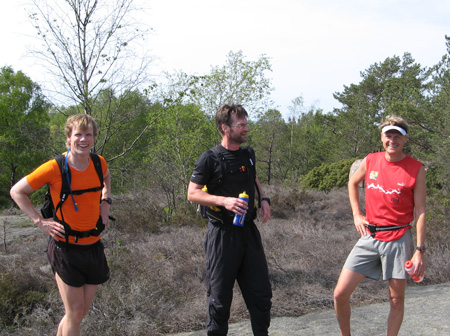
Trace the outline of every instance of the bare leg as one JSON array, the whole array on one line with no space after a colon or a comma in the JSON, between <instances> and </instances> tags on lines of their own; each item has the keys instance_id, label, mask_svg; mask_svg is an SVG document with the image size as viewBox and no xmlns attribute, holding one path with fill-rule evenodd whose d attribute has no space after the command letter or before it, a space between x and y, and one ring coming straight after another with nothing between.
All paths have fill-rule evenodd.
<instances>
[{"instance_id":1,"label":"bare leg","mask_svg":"<svg viewBox=\"0 0 450 336\"><path fill-rule=\"evenodd\" d=\"M56 272L55 276L58 287L65 309L65 315L61 320L58 329L57 336L80 336L80 328L81 322L84 317L89 311L90 305L98 287L98 285L85 285L81 287L72 287L63 282L63 281Z\"/></svg>"},{"instance_id":2,"label":"bare leg","mask_svg":"<svg viewBox=\"0 0 450 336\"><path fill-rule=\"evenodd\" d=\"M351 312L350 299L351 295L357 286L365 277L365 275L346 269L342 269L338 282L334 291L334 305L338 322L340 328L341 336L350 336L350 322Z\"/></svg>"},{"instance_id":3,"label":"bare leg","mask_svg":"<svg viewBox=\"0 0 450 336\"><path fill-rule=\"evenodd\" d=\"M390 279L389 282L390 308L390 312L388 317L388 321L387 336L397 336L402 324L404 313L405 287L406 289L406 279Z\"/></svg>"}]
</instances>

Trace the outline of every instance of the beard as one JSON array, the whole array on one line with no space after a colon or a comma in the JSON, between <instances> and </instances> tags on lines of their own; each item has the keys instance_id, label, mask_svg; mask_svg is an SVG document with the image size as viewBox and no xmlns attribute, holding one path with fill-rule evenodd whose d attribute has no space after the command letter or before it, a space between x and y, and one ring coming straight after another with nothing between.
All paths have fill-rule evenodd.
<instances>
[{"instance_id":1,"label":"beard","mask_svg":"<svg viewBox=\"0 0 450 336\"><path fill-rule=\"evenodd\" d=\"M239 145L246 142L247 140L247 136L245 133L244 135L240 133L233 133L231 134L230 135L230 140L234 143Z\"/></svg>"}]
</instances>

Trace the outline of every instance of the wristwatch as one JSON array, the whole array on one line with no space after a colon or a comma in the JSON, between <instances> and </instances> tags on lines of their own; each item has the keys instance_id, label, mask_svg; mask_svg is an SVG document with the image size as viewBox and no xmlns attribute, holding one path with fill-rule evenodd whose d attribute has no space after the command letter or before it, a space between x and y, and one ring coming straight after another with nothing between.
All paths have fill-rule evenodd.
<instances>
[{"instance_id":1,"label":"wristwatch","mask_svg":"<svg viewBox=\"0 0 450 336\"><path fill-rule=\"evenodd\" d=\"M426 249L426 247L422 245L423 246L416 246L415 250L417 250L423 253L425 253Z\"/></svg>"},{"instance_id":2,"label":"wristwatch","mask_svg":"<svg viewBox=\"0 0 450 336\"><path fill-rule=\"evenodd\" d=\"M266 201L270 204L268 205L271 205L271 199L268 197L264 197L261 199L261 203L262 201Z\"/></svg>"},{"instance_id":3,"label":"wristwatch","mask_svg":"<svg viewBox=\"0 0 450 336\"><path fill-rule=\"evenodd\" d=\"M101 199L100 203L103 203L101 202L105 201L109 204L111 205L112 204L112 200L109 196L108 198L105 198Z\"/></svg>"}]
</instances>

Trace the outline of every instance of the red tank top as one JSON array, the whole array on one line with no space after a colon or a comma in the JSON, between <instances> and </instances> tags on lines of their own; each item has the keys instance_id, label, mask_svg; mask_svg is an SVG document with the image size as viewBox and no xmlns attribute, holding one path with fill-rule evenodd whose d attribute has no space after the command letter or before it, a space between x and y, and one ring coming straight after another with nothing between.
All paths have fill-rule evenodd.
<instances>
[{"instance_id":1,"label":"red tank top","mask_svg":"<svg viewBox=\"0 0 450 336\"><path fill-rule=\"evenodd\" d=\"M366 186L365 200L366 210L366 218L369 223L381 226L402 226L411 223L414 219L414 194L413 192L418 172L423 164L407 155L403 160L394 163L386 160L385 156L385 152L378 152L367 155L366 160L366 172L365 176ZM398 230L388 231L380 231L376 233L375 239L383 241L392 241L400 239L402 236L410 227L406 227Z\"/></svg>"}]
</instances>

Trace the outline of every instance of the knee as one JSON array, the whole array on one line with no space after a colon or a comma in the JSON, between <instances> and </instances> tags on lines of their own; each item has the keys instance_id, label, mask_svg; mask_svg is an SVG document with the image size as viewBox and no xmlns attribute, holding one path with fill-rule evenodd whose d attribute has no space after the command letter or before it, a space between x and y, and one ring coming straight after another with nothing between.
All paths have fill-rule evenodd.
<instances>
[{"instance_id":1,"label":"knee","mask_svg":"<svg viewBox=\"0 0 450 336\"><path fill-rule=\"evenodd\" d=\"M224 320L228 320L230 315L230 310L231 302L228 302L228 300L221 301L215 298L209 298L208 303L209 309L209 313L211 316L215 316L216 319Z\"/></svg>"},{"instance_id":2,"label":"knee","mask_svg":"<svg viewBox=\"0 0 450 336\"><path fill-rule=\"evenodd\" d=\"M390 303L391 309L398 310L403 310L404 308L404 296L390 296Z\"/></svg>"},{"instance_id":3,"label":"knee","mask_svg":"<svg viewBox=\"0 0 450 336\"><path fill-rule=\"evenodd\" d=\"M243 291L242 294L247 307L248 308L250 312L259 313L266 313L270 312L272 305L272 300L271 302L272 295L271 291L268 291L264 294L266 295L256 296L251 293L250 293Z\"/></svg>"},{"instance_id":4,"label":"knee","mask_svg":"<svg viewBox=\"0 0 450 336\"><path fill-rule=\"evenodd\" d=\"M66 314L66 315L71 324L73 324L80 325L84 317L85 316L83 311L72 311L67 313Z\"/></svg>"},{"instance_id":5,"label":"knee","mask_svg":"<svg viewBox=\"0 0 450 336\"><path fill-rule=\"evenodd\" d=\"M87 315L89 311L89 306L87 309L81 306L79 307L75 307L69 310L66 314L69 319L73 322L77 324L81 324L81 322L86 315Z\"/></svg>"},{"instance_id":6,"label":"knee","mask_svg":"<svg viewBox=\"0 0 450 336\"><path fill-rule=\"evenodd\" d=\"M334 300L334 302L339 303L344 303L349 302L351 294L351 292L348 292L343 290L338 287L336 287L333 294Z\"/></svg>"},{"instance_id":7,"label":"knee","mask_svg":"<svg viewBox=\"0 0 450 336\"><path fill-rule=\"evenodd\" d=\"M85 308L83 312L83 318L87 315L88 315L90 308L90 306L89 306L85 307Z\"/></svg>"}]
</instances>

